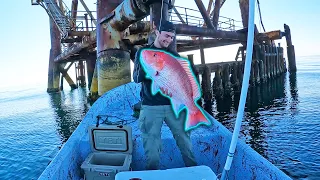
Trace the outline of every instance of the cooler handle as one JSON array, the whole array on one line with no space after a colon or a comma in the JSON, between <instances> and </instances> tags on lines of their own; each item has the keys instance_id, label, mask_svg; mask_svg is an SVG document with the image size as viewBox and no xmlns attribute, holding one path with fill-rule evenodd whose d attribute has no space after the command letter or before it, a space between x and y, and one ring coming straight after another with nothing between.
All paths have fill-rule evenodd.
<instances>
[{"instance_id":1,"label":"cooler handle","mask_svg":"<svg viewBox=\"0 0 320 180\"><path fill-rule=\"evenodd\" d=\"M94 168L93 167L94 171L98 172L102 172L111 173L115 171L111 169Z\"/></svg>"}]
</instances>

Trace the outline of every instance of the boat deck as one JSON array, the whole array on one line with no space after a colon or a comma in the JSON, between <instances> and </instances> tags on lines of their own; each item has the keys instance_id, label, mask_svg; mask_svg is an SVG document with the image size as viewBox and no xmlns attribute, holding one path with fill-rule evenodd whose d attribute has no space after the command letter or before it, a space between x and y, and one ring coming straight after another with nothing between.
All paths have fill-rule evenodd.
<instances>
[{"instance_id":1,"label":"boat deck","mask_svg":"<svg viewBox=\"0 0 320 180\"><path fill-rule=\"evenodd\" d=\"M146 163L137 118L133 117L133 106L140 101L139 93L141 88L140 84L131 82L114 89L105 94L96 101L87 113L83 120L56 156L41 175L39 179L67 179L81 179L84 174L80 167L87 157L91 152L91 147L89 142L88 127L97 124L97 116L101 122L107 120L114 123L119 122L132 127L132 137L133 143L132 162L131 167L133 171L144 171ZM196 129L192 130L191 137L193 145L193 149L198 165L208 166L217 176L222 172L226 159L232 135L224 126L209 115L213 124L210 127L202 126ZM229 179L247 180L250 179L266 179L270 180L275 179L290 179L289 177L247 145L243 141L239 140L237 146L232 165L228 175ZM162 131L162 135L163 145L161 155L160 170L186 167L185 166L179 150L168 127L164 124Z\"/></svg>"}]
</instances>

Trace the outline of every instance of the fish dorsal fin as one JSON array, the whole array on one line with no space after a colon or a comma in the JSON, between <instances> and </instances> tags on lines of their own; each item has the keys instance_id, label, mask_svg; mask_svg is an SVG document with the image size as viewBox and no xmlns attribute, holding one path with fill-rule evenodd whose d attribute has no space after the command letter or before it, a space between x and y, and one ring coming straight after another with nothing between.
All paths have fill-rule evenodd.
<instances>
[{"instance_id":1,"label":"fish dorsal fin","mask_svg":"<svg viewBox=\"0 0 320 180\"><path fill-rule=\"evenodd\" d=\"M177 59L180 64L187 74L192 86L193 98L194 99L198 98L197 99L201 97L201 93L200 88L196 80L195 81L195 76L193 74L191 70L191 67L188 61L182 58L179 58Z\"/></svg>"}]
</instances>

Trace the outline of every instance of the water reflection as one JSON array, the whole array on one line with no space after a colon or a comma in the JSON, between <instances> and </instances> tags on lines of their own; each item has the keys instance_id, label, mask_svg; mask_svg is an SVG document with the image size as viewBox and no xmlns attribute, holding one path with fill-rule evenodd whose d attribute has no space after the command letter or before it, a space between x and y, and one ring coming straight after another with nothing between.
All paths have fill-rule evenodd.
<instances>
[{"instance_id":1,"label":"water reflection","mask_svg":"<svg viewBox=\"0 0 320 180\"><path fill-rule=\"evenodd\" d=\"M285 86L286 80L286 75L284 74L277 78L267 82L259 85L260 86L251 87L248 92L247 99L246 111L249 112L255 112L259 111L259 108L270 109L268 108L275 107L281 107L285 106L287 101L286 96L286 90Z\"/></svg>"},{"instance_id":2,"label":"water reflection","mask_svg":"<svg viewBox=\"0 0 320 180\"><path fill-rule=\"evenodd\" d=\"M268 149L267 138L268 131L266 120L269 116L279 115L280 110L284 110L290 101L291 108L298 104L297 98L296 78L295 74L290 74L290 89L292 100L289 99L286 89L287 73L265 83L255 86L250 86L247 96L247 100L245 110L245 117L243 121L240 136L242 136L248 144L260 154L267 158L267 147ZM214 96L212 103L212 109L214 117L231 131L233 130L236 119L238 107L240 99L240 92L235 91L231 94L219 98ZM269 112L268 116L264 115L265 112Z\"/></svg>"},{"instance_id":3,"label":"water reflection","mask_svg":"<svg viewBox=\"0 0 320 180\"><path fill-rule=\"evenodd\" d=\"M297 82L297 78L296 73L290 73L289 77L290 93L291 94L290 105L291 116L292 116L296 115L297 111L297 106L299 102L298 95Z\"/></svg>"},{"instance_id":4,"label":"water reflection","mask_svg":"<svg viewBox=\"0 0 320 180\"><path fill-rule=\"evenodd\" d=\"M50 99L50 104L55 113L55 118L57 125L57 130L59 133L62 139L61 138L62 143L66 142L76 128L79 124L86 113L89 110L90 106L87 102L87 92L86 88L79 88L77 89L71 90L67 92L63 91L55 93L49 93Z\"/></svg>"}]
</instances>

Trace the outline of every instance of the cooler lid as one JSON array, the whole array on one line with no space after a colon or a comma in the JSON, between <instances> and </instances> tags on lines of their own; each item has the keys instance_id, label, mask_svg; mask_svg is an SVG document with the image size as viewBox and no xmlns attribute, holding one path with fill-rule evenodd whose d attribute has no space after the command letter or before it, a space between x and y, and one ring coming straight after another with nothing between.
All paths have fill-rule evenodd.
<instances>
[{"instance_id":1,"label":"cooler lid","mask_svg":"<svg viewBox=\"0 0 320 180\"><path fill-rule=\"evenodd\" d=\"M132 129L130 126L118 125L101 125L98 127L90 127L89 130L89 140L91 145L91 149L94 151L104 152L120 152L125 153L132 154L133 143L132 140Z\"/></svg>"}]
</instances>

